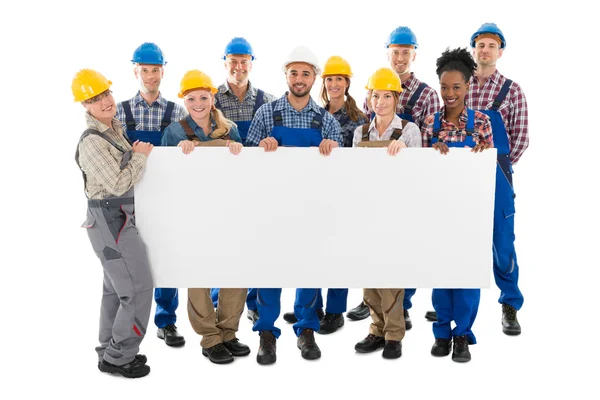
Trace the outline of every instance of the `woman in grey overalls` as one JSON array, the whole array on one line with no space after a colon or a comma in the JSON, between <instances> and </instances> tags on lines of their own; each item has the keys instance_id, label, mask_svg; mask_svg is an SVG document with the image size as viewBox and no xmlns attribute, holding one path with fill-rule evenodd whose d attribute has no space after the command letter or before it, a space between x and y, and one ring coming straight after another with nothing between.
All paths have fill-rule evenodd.
<instances>
[{"instance_id":1,"label":"woman in grey overalls","mask_svg":"<svg viewBox=\"0 0 600 400\"><path fill-rule=\"evenodd\" d=\"M85 192L88 199L87 219L84 224L95 252L102 264L104 273L99 335L100 344L96 349L98 356L98 368L103 372L119 374L128 378L143 377L150 372L146 357L138 353L140 344L145 334L149 318L153 293L153 284L145 247L135 225L133 187L140 177L153 146L148 143L136 141L132 145L125 139L122 124L115 118L116 104L110 89L111 83L102 74L90 69L84 69L76 73L72 83L73 101L81 103L86 110L86 121L87 127L79 141L75 159L83 173Z\"/></svg>"}]
</instances>

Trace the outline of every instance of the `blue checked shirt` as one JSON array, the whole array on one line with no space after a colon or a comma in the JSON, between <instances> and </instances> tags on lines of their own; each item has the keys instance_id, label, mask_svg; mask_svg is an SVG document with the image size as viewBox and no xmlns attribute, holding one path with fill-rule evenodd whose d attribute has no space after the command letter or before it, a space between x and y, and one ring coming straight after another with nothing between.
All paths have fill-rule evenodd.
<instances>
[{"instance_id":1,"label":"blue checked shirt","mask_svg":"<svg viewBox=\"0 0 600 400\"><path fill-rule=\"evenodd\" d=\"M133 98L129 100L131 109L136 124L136 130L141 131L160 131L161 127L161 123L167 107L167 101L160 93L157 99L150 105L146 102L139 92ZM187 115L186 110L180 105L175 103L171 120L172 123L178 121ZM122 103L120 101L117 105L117 112L116 117L122 124L125 132L127 128L126 123L126 118Z\"/></svg>"},{"instance_id":2,"label":"blue checked shirt","mask_svg":"<svg viewBox=\"0 0 600 400\"><path fill-rule=\"evenodd\" d=\"M238 97L231 91L227 82L226 82L218 87L218 92L214 95L218 101L219 107L225 116L227 118L233 121L250 121L254 118L252 114L254 108L258 89L253 86L249 80L248 84L248 88L242 103L240 103ZM269 103L275 101L275 96L272 95L265 92L263 96L263 103Z\"/></svg>"},{"instance_id":3,"label":"blue checked shirt","mask_svg":"<svg viewBox=\"0 0 600 400\"><path fill-rule=\"evenodd\" d=\"M290 128L310 129L314 115L323 113L322 128L321 132L323 139L328 139L336 141L341 148L343 144L340 126L336 119L328 112L321 108L310 98L307 106L300 111L295 110L290 104L287 98L287 92L272 104L265 104L259 108L250 126L246 142L246 146L258 146L259 142L263 139L270 136L274 126L273 115L273 110L282 110L283 126Z\"/></svg>"},{"instance_id":4,"label":"blue checked shirt","mask_svg":"<svg viewBox=\"0 0 600 400\"><path fill-rule=\"evenodd\" d=\"M343 125L340 122L341 128L341 134L343 138L343 147L352 147L353 143L354 132L357 127L365 124L369 121L365 118L359 117L357 121L352 121L347 115L347 111L344 105L341 109L332 114L339 123L340 121L345 122Z\"/></svg>"}]
</instances>

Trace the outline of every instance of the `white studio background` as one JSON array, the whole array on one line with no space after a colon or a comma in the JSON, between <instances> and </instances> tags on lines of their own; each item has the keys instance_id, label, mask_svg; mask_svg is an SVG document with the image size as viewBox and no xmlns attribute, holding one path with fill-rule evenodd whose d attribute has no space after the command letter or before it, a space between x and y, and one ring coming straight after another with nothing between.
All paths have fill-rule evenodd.
<instances>
[{"instance_id":1,"label":"white studio background","mask_svg":"<svg viewBox=\"0 0 600 400\"><path fill-rule=\"evenodd\" d=\"M598 203L597 108L596 44L591 11L579 1L536 4L520 1L488 2L459 1L421 2L380 1L365 3L314 1L295 2L111 1L98 2L13 2L0 6L2 136L1 154L3 226L2 254L4 325L2 330L4 374L3 398L28 398L43 394L71 399L140 396L260 397L361 396L385 394L400 397L526 398L549 395L590 398L597 355L597 283ZM287 88L281 65L287 53L299 43L312 48L323 64L330 55L342 55L354 69L351 93L362 104L366 79L377 68L387 65L384 44L388 34L398 25L408 25L416 34L420 45L412 68L419 78L438 89L434 62L446 47L468 46L471 34L484 22L497 22L509 44L498 64L500 72L521 84L529 102L531 145L514 171L517 196L517 246L525 304L519 315L524 334L509 338L500 331L500 310L495 284L483 291L479 315L474 327L479 343L472 347L473 361L464 366L428 355L434 337L422 314L430 308L430 289L418 290L411 313L414 326L404 340L404 356L395 362L382 361L380 354L355 356L352 345L367 334L368 321L349 323L337 334L316 337L324 355L319 362L301 360L291 328L280 318L277 325L284 330L278 345L278 363L265 369L255 363L258 339L244 315L238 337L253 348L251 355L228 366L214 366L201 356L198 338L187 321L186 290L181 290L178 325L188 341L183 349L169 349L156 338L152 320L142 347L153 370L147 378L131 381L98 373L95 352L102 272L84 232L79 227L86 212L81 177L73 160L77 140L84 127L83 108L73 103L70 88L73 75L81 68L95 68L112 81L116 100L131 98L137 89L130 61L134 49L145 41L155 42L164 50L168 63L161 89L166 98L176 101L180 80L187 69L205 70L218 85L226 76L220 56L226 43L235 35L249 39L257 55L251 80L259 87L280 97ZM281 312L292 311L293 289L284 289ZM360 288L350 289L349 309L361 300ZM321 83L317 80L312 95L316 100Z\"/></svg>"}]
</instances>

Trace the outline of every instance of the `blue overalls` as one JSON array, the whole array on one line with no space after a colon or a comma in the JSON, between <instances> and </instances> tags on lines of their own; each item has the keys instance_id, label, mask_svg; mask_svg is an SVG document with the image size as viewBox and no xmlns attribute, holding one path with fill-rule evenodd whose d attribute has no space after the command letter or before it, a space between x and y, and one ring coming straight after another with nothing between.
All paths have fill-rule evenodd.
<instances>
[{"instance_id":1,"label":"blue overalls","mask_svg":"<svg viewBox=\"0 0 600 400\"><path fill-rule=\"evenodd\" d=\"M497 156L498 166L496 176L493 241L493 270L496 283L501 291L498 303L510 305L518 311L522 306L524 299L522 294L518 287L518 277L519 271L514 243L515 237L514 231L515 197L512 182L512 165L510 159L510 147L504 123L498 110L509 91L512 81L507 79L489 110L478 110L490 117L494 139L494 145L497 150Z\"/></svg>"},{"instance_id":2,"label":"blue overalls","mask_svg":"<svg viewBox=\"0 0 600 400\"><path fill-rule=\"evenodd\" d=\"M432 302L437 315L437 322L433 322L433 332L435 338L451 339L453 337L466 335L469 344L476 344L476 339L471 329L476 317L480 300L480 288L475 289L432 289ZM467 136L463 142L446 142L447 147L474 147L475 145L472 135L474 131L474 111L467 108L467 121L466 130ZM438 142L438 135L441 126L440 113L436 112L434 119L432 145ZM451 330L451 323L453 320L456 324L455 328Z\"/></svg>"},{"instance_id":3,"label":"blue overalls","mask_svg":"<svg viewBox=\"0 0 600 400\"><path fill-rule=\"evenodd\" d=\"M242 144L245 146L249 128L252 121L233 121L237 124L238 131L242 140ZM246 305L249 310L257 310L257 288L249 288L246 300ZM258 89L252 114L252 118L257 113L258 108L264 104L264 91ZM211 297L214 307L217 308L218 300L219 288L211 288ZM217 99L215 96L215 108L222 109Z\"/></svg>"},{"instance_id":4,"label":"blue overalls","mask_svg":"<svg viewBox=\"0 0 600 400\"><path fill-rule=\"evenodd\" d=\"M172 115L174 108L174 103L170 101L167 102L167 107L160 125L161 127L160 131L146 131L136 130L136 122L132 113L129 101L122 102L126 120L126 136L132 144L137 140L150 143L156 146L160 146L164 129L170 125ZM155 288L154 295L156 304L155 323L158 328L163 328L176 322L176 310L178 306L178 288Z\"/></svg>"},{"instance_id":5,"label":"blue overalls","mask_svg":"<svg viewBox=\"0 0 600 400\"><path fill-rule=\"evenodd\" d=\"M122 104L126 120L126 134L130 142L133 143L137 140L150 143L156 146L160 146L163 132L166 127L170 125L172 115L174 108L174 103L170 101L167 102L167 106L160 125L160 131L146 131L136 130L137 124L132 113L129 101L123 101Z\"/></svg>"},{"instance_id":6,"label":"blue overalls","mask_svg":"<svg viewBox=\"0 0 600 400\"><path fill-rule=\"evenodd\" d=\"M322 122L323 116L327 111L320 107L321 114L314 115L310 128L291 128L283 126L283 119L281 110L273 111L273 118L274 126L270 136L276 139L279 146L302 147L317 147L323 139L322 132ZM258 312L259 316L253 327L253 331L271 331L277 339L282 332L274 324L280 313L281 288L259 288L257 295ZM295 334L299 336L303 329L312 329L317 332L321 326L316 313L316 307L319 289L297 288L294 306L294 311L298 321L293 326Z\"/></svg>"},{"instance_id":7,"label":"blue overalls","mask_svg":"<svg viewBox=\"0 0 600 400\"><path fill-rule=\"evenodd\" d=\"M412 116L412 110L414 106L418 100L420 96L423 91L428 85L422 82L417 88L414 93L409 100L404 108L402 113L396 113L400 118L414 123L414 120ZM405 289L404 293L403 308L408 311L412 306L411 298L415 295L416 289L414 288ZM374 114L371 116L374 117Z\"/></svg>"}]
</instances>

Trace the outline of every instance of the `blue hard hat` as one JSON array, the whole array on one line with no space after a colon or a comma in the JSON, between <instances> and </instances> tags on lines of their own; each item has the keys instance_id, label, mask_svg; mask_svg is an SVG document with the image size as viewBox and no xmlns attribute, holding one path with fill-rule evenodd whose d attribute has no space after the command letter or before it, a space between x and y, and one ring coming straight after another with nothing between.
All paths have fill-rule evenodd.
<instances>
[{"instance_id":1,"label":"blue hard hat","mask_svg":"<svg viewBox=\"0 0 600 400\"><path fill-rule=\"evenodd\" d=\"M418 47L417 40L415 35L410 28L404 26L400 26L395 29L389 36L389 38L385 45L388 49L390 45L412 45L415 49Z\"/></svg>"},{"instance_id":2,"label":"blue hard hat","mask_svg":"<svg viewBox=\"0 0 600 400\"><path fill-rule=\"evenodd\" d=\"M248 41L242 37L235 37L226 45L224 53L222 57L225 61L227 55L234 54L241 54L250 55L252 60L255 59L252 48Z\"/></svg>"},{"instance_id":3,"label":"blue hard hat","mask_svg":"<svg viewBox=\"0 0 600 400\"><path fill-rule=\"evenodd\" d=\"M497 35L501 40L501 44L500 48L502 49L506 47L506 42L504 36L502 32L495 23L485 23L471 36L471 47L475 47L476 38L482 34L486 33L491 34Z\"/></svg>"},{"instance_id":4,"label":"blue hard hat","mask_svg":"<svg viewBox=\"0 0 600 400\"><path fill-rule=\"evenodd\" d=\"M139 46L134 52L132 62L139 64L164 65L167 63L164 59L163 54L160 48L154 43L146 42Z\"/></svg>"}]
</instances>

